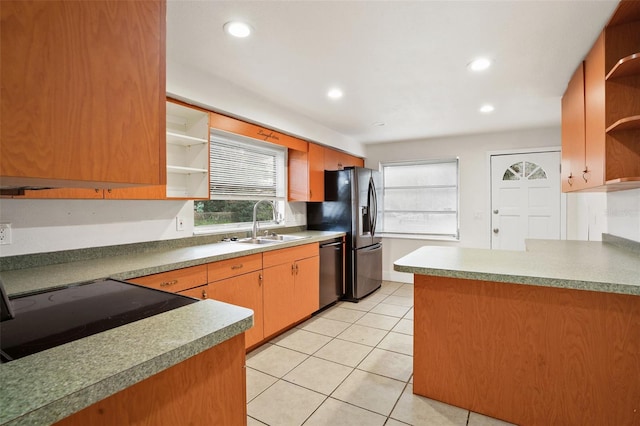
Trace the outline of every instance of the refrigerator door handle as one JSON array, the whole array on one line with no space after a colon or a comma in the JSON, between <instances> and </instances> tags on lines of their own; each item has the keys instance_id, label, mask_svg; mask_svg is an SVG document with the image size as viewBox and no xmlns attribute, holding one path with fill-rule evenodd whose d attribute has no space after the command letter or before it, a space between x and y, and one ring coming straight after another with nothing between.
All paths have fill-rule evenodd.
<instances>
[{"instance_id":1,"label":"refrigerator door handle","mask_svg":"<svg viewBox=\"0 0 640 426\"><path fill-rule=\"evenodd\" d=\"M375 236L375 230L377 218L377 200L375 186L372 176L369 181L368 195L368 199L369 223L370 232L371 236Z\"/></svg>"}]
</instances>

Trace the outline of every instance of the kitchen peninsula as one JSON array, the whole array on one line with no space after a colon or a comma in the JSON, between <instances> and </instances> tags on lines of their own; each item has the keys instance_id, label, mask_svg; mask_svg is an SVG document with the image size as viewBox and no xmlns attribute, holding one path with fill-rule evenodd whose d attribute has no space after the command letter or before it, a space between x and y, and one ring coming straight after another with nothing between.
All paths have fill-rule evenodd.
<instances>
[{"instance_id":1,"label":"kitchen peninsula","mask_svg":"<svg viewBox=\"0 0 640 426\"><path fill-rule=\"evenodd\" d=\"M526 252L425 246L396 261L394 270L414 274L414 393L518 424L564 425L599 424L631 425L640 423L640 268L640 253L637 243L605 235L602 242L528 240Z\"/></svg>"}]
</instances>

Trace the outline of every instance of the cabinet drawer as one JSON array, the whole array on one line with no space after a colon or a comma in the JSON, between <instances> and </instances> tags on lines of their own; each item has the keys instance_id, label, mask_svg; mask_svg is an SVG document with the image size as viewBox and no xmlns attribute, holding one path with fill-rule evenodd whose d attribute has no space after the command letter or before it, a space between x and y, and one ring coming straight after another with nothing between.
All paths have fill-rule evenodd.
<instances>
[{"instance_id":1,"label":"cabinet drawer","mask_svg":"<svg viewBox=\"0 0 640 426\"><path fill-rule=\"evenodd\" d=\"M182 291L177 292L182 295L197 298L203 300L208 298L208 285L204 285L202 286L201 286L189 289Z\"/></svg>"},{"instance_id":2,"label":"cabinet drawer","mask_svg":"<svg viewBox=\"0 0 640 426\"><path fill-rule=\"evenodd\" d=\"M254 254L212 263L207 264L208 272L208 281L212 282L240 275L255 271L262 269L262 254Z\"/></svg>"},{"instance_id":3,"label":"cabinet drawer","mask_svg":"<svg viewBox=\"0 0 640 426\"><path fill-rule=\"evenodd\" d=\"M266 268L273 266L287 263L291 263L297 260L311 257L319 255L319 243L313 243L304 245L265 252L263 254L263 267Z\"/></svg>"},{"instance_id":4,"label":"cabinet drawer","mask_svg":"<svg viewBox=\"0 0 640 426\"><path fill-rule=\"evenodd\" d=\"M150 287L166 291L177 292L207 284L207 271L206 264L192 267L175 270L157 274L150 275L128 280L131 282Z\"/></svg>"}]
</instances>

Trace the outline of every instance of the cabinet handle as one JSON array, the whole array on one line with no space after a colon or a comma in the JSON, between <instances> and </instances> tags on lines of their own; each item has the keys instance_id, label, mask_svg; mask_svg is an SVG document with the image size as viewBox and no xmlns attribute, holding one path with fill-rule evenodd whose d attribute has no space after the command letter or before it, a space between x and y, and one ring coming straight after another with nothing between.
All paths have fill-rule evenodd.
<instances>
[{"instance_id":1,"label":"cabinet handle","mask_svg":"<svg viewBox=\"0 0 640 426\"><path fill-rule=\"evenodd\" d=\"M298 275L299 270L299 266L296 262L295 267L295 274Z\"/></svg>"},{"instance_id":2,"label":"cabinet handle","mask_svg":"<svg viewBox=\"0 0 640 426\"><path fill-rule=\"evenodd\" d=\"M160 287L166 287L171 286L177 284L178 280L176 279L174 280L162 282L160 283Z\"/></svg>"},{"instance_id":3,"label":"cabinet handle","mask_svg":"<svg viewBox=\"0 0 640 426\"><path fill-rule=\"evenodd\" d=\"M263 282L263 275L261 274L259 274L259 285L261 286Z\"/></svg>"},{"instance_id":4,"label":"cabinet handle","mask_svg":"<svg viewBox=\"0 0 640 426\"><path fill-rule=\"evenodd\" d=\"M203 299L207 299L208 297L206 290L202 290L202 297Z\"/></svg>"},{"instance_id":5,"label":"cabinet handle","mask_svg":"<svg viewBox=\"0 0 640 426\"><path fill-rule=\"evenodd\" d=\"M569 175L567 180L570 187L571 185L572 187L573 182L573 180L572 182L573 176L571 172L570 175Z\"/></svg>"},{"instance_id":6,"label":"cabinet handle","mask_svg":"<svg viewBox=\"0 0 640 426\"><path fill-rule=\"evenodd\" d=\"M291 266L291 274L294 275L295 275L296 265L294 262Z\"/></svg>"},{"instance_id":7,"label":"cabinet handle","mask_svg":"<svg viewBox=\"0 0 640 426\"><path fill-rule=\"evenodd\" d=\"M585 168L585 169L582 176L585 183L588 182L588 179L590 175L590 170L589 172L588 168Z\"/></svg>"},{"instance_id":8,"label":"cabinet handle","mask_svg":"<svg viewBox=\"0 0 640 426\"><path fill-rule=\"evenodd\" d=\"M243 266L243 264L237 264L239 265L234 265L230 268L233 270L241 269Z\"/></svg>"}]
</instances>

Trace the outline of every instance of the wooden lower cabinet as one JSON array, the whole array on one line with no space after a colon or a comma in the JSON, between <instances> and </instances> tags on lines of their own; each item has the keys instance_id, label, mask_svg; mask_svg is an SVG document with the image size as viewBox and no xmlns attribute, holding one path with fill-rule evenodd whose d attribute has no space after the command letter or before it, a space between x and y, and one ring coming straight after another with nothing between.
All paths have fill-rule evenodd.
<instances>
[{"instance_id":1,"label":"wooden lower cabinet","mask_svg":"<svg viewBox=\"0 0 640 426\"><path fill-rule=\"evenodd\" d=\"M264 336L268 337L309 316L319 308L319 249L317 243L265 253L263 260L264 266L263 275L264 279L263 292L264 324Z\"/></svg>"},{"instance_id":2,"label":"wooden lower cabinet","mask_svg":"<svg viewBox=\"0 0 640 426\"><path fill-rule=\"evenodd\" d=\"M295 305L294 292L294 264L287 263L267 268L263 270L264 278L263 298L264 316L264 332L265 336L270 336L285 328L296 321L293 309Z\"/></svg>"},{"instance_id":3,"label":"wooden lower cabinet","mask_svg":"<svg viewBox=\"0 0 640 426\"><path fill-rule=\"evenodd\" d=\"M251 347L262 341L264 337L263 326L263 303L262 280L262 271L256 271L250 273L209 283L207 290L209 298L247 308L254 310L254 326L245 332L245 344L247 348Z\"/></svg>"},{"instance_id":4,"label":"wooden lower cabinet","mask_svg":"<svg viewBox=\"0 0 640 426\"><path fill-rule=\"evenodd\" d=\"M125 425L133 426L220 425L246 425L246 383L244 334L240 334L228 340L94 404L56 423L57 426L102 426Z\"/></svg>"}]
</instances>

